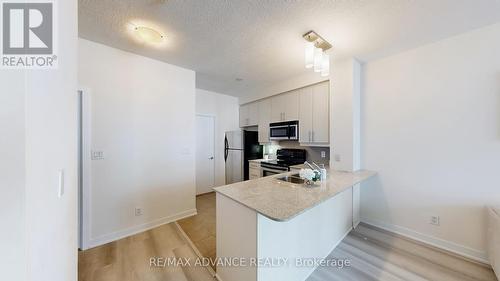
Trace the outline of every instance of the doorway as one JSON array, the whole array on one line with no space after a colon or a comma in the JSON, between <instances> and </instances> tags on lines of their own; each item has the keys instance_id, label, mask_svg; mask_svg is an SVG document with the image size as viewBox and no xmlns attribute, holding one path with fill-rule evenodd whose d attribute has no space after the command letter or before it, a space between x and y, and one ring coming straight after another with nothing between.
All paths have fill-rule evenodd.
<instances>
[{"instance_id":1,"label":"doorway","mask_svg":"<svg viewBox=\"0 0 500 281\"><path fill-rule=\"evenodd\" d=\"M205 115L197 115L196 118L196 195L212 192L212 189L215 185L215 160L216 162L215 153L215 116Z\"/></svg>"}]
</instances>

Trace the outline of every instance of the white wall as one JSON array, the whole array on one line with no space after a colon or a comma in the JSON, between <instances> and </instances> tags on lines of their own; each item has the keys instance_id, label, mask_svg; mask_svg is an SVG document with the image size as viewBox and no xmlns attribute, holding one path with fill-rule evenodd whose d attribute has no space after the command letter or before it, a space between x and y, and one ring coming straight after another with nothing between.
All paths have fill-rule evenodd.
<instances>
[{"instance_id":1,"label":"white wall","mask_svg":"<svg viewBox=\"0 0 500 281\"><path fill-rule=\"evenodd\" d=\"M332 89L330 103L331 113L330 111L331 125L330 136L332 147L330 158L333 167L337 170L350 171L354 171L359 169L360 161L360 138L359 134L360 128L360 86L361 64L356 60L352 58L334 62L333 67L332 76L330 81Z\"/></svg>"},{"instance_id":2,"label":"white wall","mask_svg":"<svg viewBox=\"0 0 500 281\"><path fill-rule=\"evenodd\" d=\"M196 89L196 113L215 116L215 186L225 185L225 172L224 149L224 136L226 131L239 130L239 104L237 98L200 89Z\"/></svg>"},{"instance_id":3,"label":"white wall","mask_svg":"<svg viewBox=\"0 0 500 281\"><path fill-rule=\"evenodd\" d=\"M0 70L0 84L4 87L0 93L0 126L2 133L0 140L0 181L0 204L5 211L0 213L0 249L4 252L0 256L0 271L6 280L27 280L26 242L25 185L25 142L25 99L26 91L25 82L27 78L25 76L26 72L19 70L14 71Z\"/></svg>"},{"instance_id":4,"label":"white wall","mask_svg":"<svg viewBox=\"0 0 500 281\"><path fill-rule=\"evenodd\" d=\"M485 253L485 205L500 203L500 97L500 25L497 24L369 63L364 66L364 88L362 96L362 167L380 172L378 179L362 186L362 218L396 231L481 259ZM440 215L442 225L434 226L429 224L430 215Z\"/></svg>"},{"instance_id":5,"label":"white wall","mask_svg":"<svg viewBox=\"0 0 500 281\"><path fill-rule=\"evenodd\" d=\"M104 151L105 159L91 161L91 236L90 246L94 246L126 236L195 213L195 73L192 71L81 39L79 39L79 83L91 96L91 150ZM136 207L143 208L144 215L136 217L134 211Z\"/></svg>"},{"instance_id":6,"label":"white wall","mask_svg":"<svg viewBox=\"0 0 500 281\"><path fill-rule=\"evenodd\" d=\"M0 123L2 134L0 141L0 185L1 189L0 202L4 211L1 216L0 243L0 271L4 280L77 281L77 156L76 152L77 120L76 70L77 56L77 1L58 1L58 69L29 71L15 70L0 70L0 82L3 88L0 92ZM61 168L65 171L65 195L58 199L58 172Z\"/></svg>"}]
</instances>

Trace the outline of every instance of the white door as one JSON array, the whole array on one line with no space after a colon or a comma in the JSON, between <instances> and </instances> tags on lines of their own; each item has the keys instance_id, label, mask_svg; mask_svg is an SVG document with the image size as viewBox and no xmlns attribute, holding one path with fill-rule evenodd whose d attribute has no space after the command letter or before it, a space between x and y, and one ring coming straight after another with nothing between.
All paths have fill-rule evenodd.
<instances>
[{"instance_id":1,"label":"white door","mask_svg":"<svg viewBox=\"0 0 500 281\"><path fill-rule=\"evenodd\" d=\"M205 116L197 115L196 122L197 122L196 141L196 193L201 194L214 191L212 189L215 185L214 181L215 145L215 118L212 116Z\"/></svg>"}]
</instances>

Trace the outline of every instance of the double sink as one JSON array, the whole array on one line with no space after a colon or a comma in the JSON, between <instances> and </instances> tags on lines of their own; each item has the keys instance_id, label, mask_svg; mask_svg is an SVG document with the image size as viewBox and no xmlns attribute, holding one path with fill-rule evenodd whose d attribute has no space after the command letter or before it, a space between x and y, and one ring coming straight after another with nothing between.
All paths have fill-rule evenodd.
<instances>
[{"instance_id":1,"label":"double sink","mask_svg":"<svg viewBox=\"0 0 500 281\"><path fill-rule=\"evenodd\" d=\"M305 180L299 177L301 176L297 173L298 174L294 174L282 177L276 179L282 181L296 184L304 184L305 182Z\"/></svg>"}]
</instances>

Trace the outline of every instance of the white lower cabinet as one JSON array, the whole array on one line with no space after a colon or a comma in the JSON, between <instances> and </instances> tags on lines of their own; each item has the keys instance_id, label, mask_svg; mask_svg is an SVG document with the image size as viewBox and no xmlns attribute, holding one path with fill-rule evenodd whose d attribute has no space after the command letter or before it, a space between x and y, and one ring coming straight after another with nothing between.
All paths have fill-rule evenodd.
<instances>
[{"instance_id":1,"label":"white lower cabinet","mask_svg":"<svg viewBox=\"0 0 500 281\"><path fill-rule=\"evenodd\" d=\"M261 170L260 163L258 162L253 161L249 161L249 180L260 178L262 173Z\"/></svg>"}]
</instances>

